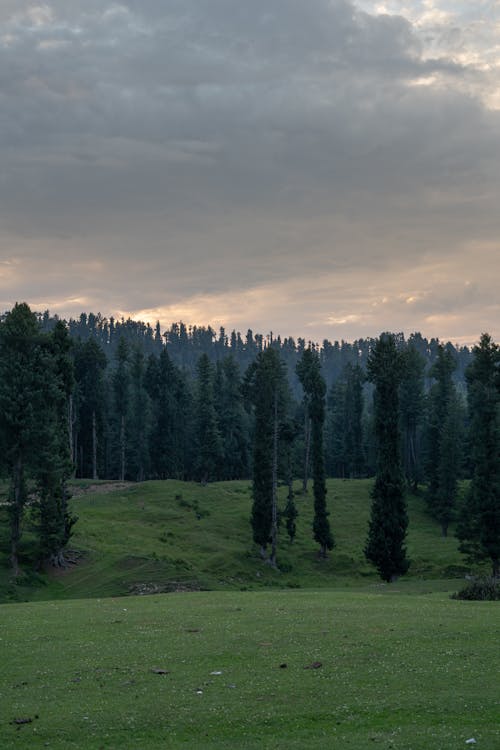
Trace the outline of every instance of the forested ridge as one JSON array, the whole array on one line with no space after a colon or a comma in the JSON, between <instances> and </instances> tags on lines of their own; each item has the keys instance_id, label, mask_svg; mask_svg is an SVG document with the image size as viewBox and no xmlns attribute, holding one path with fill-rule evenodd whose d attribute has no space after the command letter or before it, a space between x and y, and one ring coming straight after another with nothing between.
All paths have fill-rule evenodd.
<instances>
[{"instance_id":1,"label":"forested ridge","mask_svg":"<svg viewBox=\"0 0 500 750\"><path fill-rule=\"evenodd\" d=\"M254 490L252 520L254 539L274 565L277 525L282 519L292 540L296 515L292 487L293 479L300 478L305 493L311 476L315 506L314 535L323 556L334 546L334 531L329 526L324 477L355 478L377 476L377 483L389 470L381 462L386 438L391 442L391 486L401 482L401 491L424 489L429 508L446 536L450 522L457 518L457 481L472 478L475 508L459 525L465 550L471 555L490 558L498 569L498 348L486 334L472 351L420 335L383 334L380 338L317 344L278 336L224 331L175 323L166 331L137 321L109 319L90 313L65 322L20 304L4 315L0 323L0 467L10 482L11 563L16 570L21 520L30 492L36 492L41 558L61 561L74 521L68 509L67 481L71 477L132 480L175 478L200 482L252 478ZM476 499L485 475L476 477L480 463L491 475L488 484L492 540L485 544L476 521L482 504ZM276 487L279 482L290 486L286 509L276 507ZM478 388L489 394L489 410L483 406L480 422L470 406L479 403ZM390 353L378 372L374 362L385 342L390 342ZM397 373L390 396L382 396L386 371ZM481 431L487 429L491 445L487 459L480 453ZM366 557L376 563L373 539L367 542ZM390 437L381 426L393 408ZM378 414L382 397L389 399Z\"/></svg>"}]
</instances>

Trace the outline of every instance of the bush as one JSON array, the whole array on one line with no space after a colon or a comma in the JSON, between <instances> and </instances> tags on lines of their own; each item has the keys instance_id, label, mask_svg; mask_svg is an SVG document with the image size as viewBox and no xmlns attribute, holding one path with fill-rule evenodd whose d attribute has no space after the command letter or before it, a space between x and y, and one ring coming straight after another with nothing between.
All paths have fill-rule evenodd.
<instances>
[{"instance_id":1,"label":"bush","mask_svg":"<svg viewBox=\"0 0 500 750\"><path fill-rule=\"evenodd\" d=\"M492 577L487 577L483 578L474 578L466 587L452 595L453 599L481 601L500 601L500 580Z\"/></svg>"}]
</instances>

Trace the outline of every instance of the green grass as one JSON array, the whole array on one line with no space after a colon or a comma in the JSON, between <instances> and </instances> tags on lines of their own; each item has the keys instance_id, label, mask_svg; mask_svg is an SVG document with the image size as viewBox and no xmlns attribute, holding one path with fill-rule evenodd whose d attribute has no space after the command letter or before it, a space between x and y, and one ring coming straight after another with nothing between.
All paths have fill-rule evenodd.
<instances>
[{"instance_id":1,"label":"green grass","mask_svg":"<svg viewBox=\"0 0 500 750\"><path fill-rule=\"evenodd\" d=\"M371 594L350 590L218 592L1 605L2 670L0 674L0 745L3 749L20 748L139 750L151 748L344 748L399 748L403 750L457 750L473 737L481 750L500 748L498 686L500 620L496 603L458 602L441 593L410 596L393 591L388 597L387 588ZM32 723L18 727L11 721L31 717ZM317 660L323 665L317 669L303 669ZM153 674L155 668L168 669L169 675Z\"/></svg>"},{"instance_id":2,"label":"green grass","mask_svg":"<svg viewBox=\"0 0 500 750\"><path fill-rule=\"evenodd\" d=\"M75 496L71 505L79 517L71 545L83 553L80 564L62 576L28 576L24 586L13 587L9 582L6 564L0 579L0 596L3 588L4 600L10 597L24 600L124 595L134 591L159 587L163 591L182 589L254 590L264 588L311 588L339 586L362 586L372 588L379 585L376 573L363 556L370 506L371 480L329 480L328 485L330 520L337 545L327 561L319 561L311 532L313 493L296 498L299 513L297 537L291 546L283 527L280 536L278 558L280 573L262 563L252 542L250 524L251 494L249 482L226 482L206 486L172 481L137 484L125 489L118 484L116 491ZM407 590L429 590L429 584L421 581L435 580L431 587L456 590L458 582L449 579L463 576L467 570L452 531L447 539L442 539L438 525L427 514L422 498L409 495L408 499L410 519L408 549L412 562L409 574L397 585ZM25 538L25 568L30 569L29 548L31 540L28 532ZM2 545L6 562L7 541L5 524ZM89 483L79 481L74 484L80 490ZM281 502L284 506L285 488L280 488Z\"/></svg>"}]
</instances>

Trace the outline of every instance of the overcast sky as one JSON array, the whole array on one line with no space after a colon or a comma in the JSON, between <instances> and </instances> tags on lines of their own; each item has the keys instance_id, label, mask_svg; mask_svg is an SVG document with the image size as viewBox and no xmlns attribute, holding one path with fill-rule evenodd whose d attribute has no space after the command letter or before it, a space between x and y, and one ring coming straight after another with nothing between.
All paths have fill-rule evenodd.
<instances>
[{"instance_id":1,"label":"overcast sky","mask_svg":"<svg viewBox=\"0 0 500 750\"><path fill-rule=\"evenodd\" d=\"M90 310L171 324L173 320L319 339L352 339L388 330L421 333L470 344L485 330L499 340L500 324L500 0L357 0L126 0L55 0L42 3L0 0L0 310L9 309L16 300L66 316Z\"/></svg>"}]
</instances>

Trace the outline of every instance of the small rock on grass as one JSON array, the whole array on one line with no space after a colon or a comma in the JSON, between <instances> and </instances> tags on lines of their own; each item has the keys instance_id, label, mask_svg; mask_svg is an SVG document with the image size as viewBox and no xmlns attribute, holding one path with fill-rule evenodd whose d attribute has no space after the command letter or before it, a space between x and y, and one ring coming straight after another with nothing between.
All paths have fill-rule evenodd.
<instances>
[{"instance_id":1,"label":"small rock on grass","mask_svg":"<svg viewBox=\"0 0 500 750\"><path fill-rule=\"evenodd\" d=\"M162 675L166 675L171 673L169 672L171 671L160 668L152 668L150 671L155 674Z\"/></svg>"}]
</instances>

